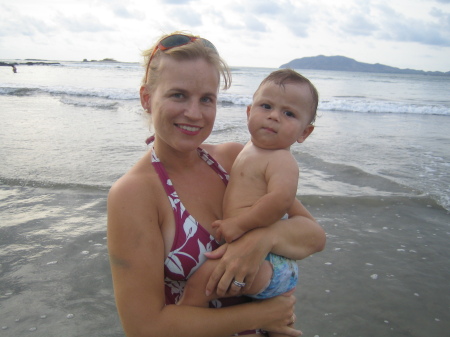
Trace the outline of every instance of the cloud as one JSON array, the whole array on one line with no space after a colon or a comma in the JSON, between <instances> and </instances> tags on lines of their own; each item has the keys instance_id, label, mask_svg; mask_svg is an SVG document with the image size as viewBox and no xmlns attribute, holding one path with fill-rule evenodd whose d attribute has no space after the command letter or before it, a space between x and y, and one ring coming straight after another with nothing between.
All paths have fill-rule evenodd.
<instances>
[{"instance_id":1,"label":"cloud","mask_svg":"<svg viewBox=\"0 0 450 337\"><path fill-rule=\"evenodd\" d=\"M251 12L257 14L261 14L276 15L282 12L283 11L280 4L275 2L271 0L259 0L261 1L256 1L248 4Z\"/></svg>"},{"instance_id":2,"label":"cloud","mask_svg":"<svg viewBox=\"0 0 450 337\"><path fill-rule=\"evenodd\" d=\"M386 7L380 7L384 19L381 25L378 33L380 37L384 39L402 42L414 42L427 45L444 46L450 46L450 14L437 9L431 9L430 14L436 20L430 21L425 21L425 19L418 19L407 17L402 14L397 12L390 8Z\"/></svg>"},{"instance_id":3,"label":"cloud","mask_svg":"<svg viewBox=\"0 0 450 337\"><path fill-rule=\"evenodd\" d=\"M1 6L0 23L0 36L33 36L43 34L50 34L58 30L57 28L52 24L40 19L30 16L17 13L5 6Z\"/></svg>"},{"instance_id":4,"label":"cloud","mask_svg":"<svg viewBox=\"0 0 450 337\"><path fill-rule=\"evenodd\" d=\"M172 4L179 5L187 4L192 1L190 0L159 0L162 1L160 2L164 4L168 4L170 5Z\"/></svg>"},{"instance_id":5,"label":"cloud","mask_svg":"<svg viewBox=\"0 0 450 337\"><path fill-rule=\"evenodd\" d=\"M266 32L267 30L267 28L265 24L255 17L256 16L251 15L245 19L245 29L247 29L254 32Z\"/></svg>"},{"instance_id":6,"label":"cloud","mask_svg":"<svg viewBox=\"0 0 450 337\"><path fill-rule=\"evenodd\" d=\"M191 27L197 27L202 25L202 15L194 9L193 8L189 8L189 10L185 10L188 8L184 6L178 6L176 7L175 7L169 11L170 13L169 17L179 22L181 25Z\"/></svg>"},{"instance_id":7,"label":"cloud","mask_svg":"<svg viewBox=\"0 0 450 337\"><path fill-rule=\"evenodd\" d=\"M79 33L84 32L95 33L97 32L112 31L116 29L111 26L106 25L100 22L98 18L90 14L86 14L78 16L73 16L69 17L62 14L59 14L54 20L64 29L70 32Z\"/></svg>"},{"instance_id":8,"label":"cloud","mask_svg":"<svg viewBox=\"0 0 450 337\"><path fill-rule=\"evenodd\" d=\"M374 5L368 2L360 4L360 7L354 8L348 13L342 12L343 21L339 23L339 29L342 37L368 36L382 41L410 42L436 46L450 46L450 14L435 8L430 9L430 20L424 14L420 19L415 17L407 16L406 12L399 12L389 5L381 4Z\"/></svg>"},{"instance_id":9,"label":"cloud","mask_svg":"<svg viewBox=\"0 0 450 337\"><path fill-rule=\"evenodd\" d=\"M289 31L296 36L304 38L309 36L309 30L315 28L314 21L319 19L315 16L316 10L316 5L312 4L304 3L299 2L294 4L293 2L284 8L283 7L284 12L276 15L277 22L282 22Z\"/></svg>"},{"instance_id":10,"label":"cloud","mask_svg":"<svg viewBox=\"0 0 450 337\"><path fill-rule=\"evenodd\" d=\"M233 2L226 8L230 11L220 19L226 27L233 27L233 29L239 29L244 30L248 33L272 32L284 27L289 31L296 36L304 37L308 36L309 25L315 9L314 5L290 1L276 2L268 0L260 1L252 0L254 1L246 1L242 3Z\"/></svg>"},{"instance_id":11,"label":"cloud","mask_svg":"<svg viewBox=\"0 0 450 337\"><path fill-rule=\"evenodd\" d=\"M132 9L128 9L128 8L120 4L119 5L115 5L112 10L114 14L118 17L126 19L133 19L142 20L146 17L143 11L136 10Z\"/></svg>"},{"instance_id":12,"label":"cloud","mask_svg":"<svg viewBox=\"0 0 450 337\"><path fill-rule=\"evenodd\" d=\"M352 35L369 36L373 34L378 28L376 24L372 20L370 16L366 15L351 15L348 20L343 27L343 31Z\"/></svg>"},{"instance_id":13,"label":"cloud","mask_svg":"<svg viewBox=\"0 0 450 337\"><path fill-rule=\"evenodd\" d=\"M369 2L360 2L357 6L350 8L345 7L339 8L339 12L338 16L341 23L341 29L345 34L349 34L352 36L370 36L374 34L378 29L376 10L372 9Z\"/></svg>"},{"instance_id":14,"label":"cloud","mask_svg":"<svg viewBox=\"0 0 450 337\"><path fill-rule=\"evenodd\" d=\"M117 17L123 19L131 19L142 20L146 17L145 13L142 8L136 9L135 7L135 3L131 1L123 0L110 0L106 2L98 2L98 5L110 11Z\"/></svg>"}]
</instances>

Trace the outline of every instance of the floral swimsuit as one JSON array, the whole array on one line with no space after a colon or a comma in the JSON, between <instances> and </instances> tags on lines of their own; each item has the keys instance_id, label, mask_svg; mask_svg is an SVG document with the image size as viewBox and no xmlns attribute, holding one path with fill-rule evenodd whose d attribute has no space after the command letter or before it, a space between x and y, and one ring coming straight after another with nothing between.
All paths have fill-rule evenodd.
<instances>
[{"instance_id":1,"label":"floral swimsuit","mask_svg":"<svg viewBox=\"0 0 450 337\"><path fill-rule=\"evenodd\" d=\"M156 155L154 150L151 148L152 154L151 158L153 166L158 174L172 207L174 213L176 229L173 244L164 265L165 285L165 292L166 304L176 304L182 293L187 280L201 265L206 259L204 253L218 248L219 244L212 235L189 214L180 200L164 167ZM218 162L213 159L205 150L198 148L197 151L199 155L219 176L223 180L224 184L228 184L229 175ZM214 307L218 308L243 303L250 300L246 297L215 300L210 303L210 307ZM260 331L245 331L236 335L246 335L250 334L261 333Z\"/></svg>"}]
</instances>

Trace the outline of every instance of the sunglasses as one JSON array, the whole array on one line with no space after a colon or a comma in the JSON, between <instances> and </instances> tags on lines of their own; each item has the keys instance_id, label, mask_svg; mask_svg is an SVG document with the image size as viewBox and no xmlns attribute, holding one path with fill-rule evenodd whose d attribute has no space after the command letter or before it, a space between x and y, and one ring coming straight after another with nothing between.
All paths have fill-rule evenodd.
<instances>
[{"instance_id":1,"label":"sunglasses","mask_svg":"<svg viewBox=\"0 0 450 337\"><path fill-rule=\"evenodd\" d=\"M180 34L175 34L167 37L161 40L151 53L146 69L146 75L144 83L147 83L149 67L152 60L157 51L158 50L165 51L173 48L182 46L190 43L200 39L205 47L211 48L216 53L218 53L214 45L209 41L203 38L191 36Z\"/></svg>"}]
</instances>

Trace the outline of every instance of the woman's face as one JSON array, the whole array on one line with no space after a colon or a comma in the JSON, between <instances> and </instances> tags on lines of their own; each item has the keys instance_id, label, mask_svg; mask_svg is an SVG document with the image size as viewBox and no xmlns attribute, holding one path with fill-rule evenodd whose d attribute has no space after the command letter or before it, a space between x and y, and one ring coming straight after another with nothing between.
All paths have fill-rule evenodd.
<instances>
[{"instance_id":1,"label":"woman's face","mask_svg":"<svg viewBox=\"0 0 450 337\"><path fill-rule=\"evenodd\" d=\"M141 90L141 99L143 107L152 115L152 120L155 131L156 142L162 141L178 151L188 151L196 148L205 141L212 131L213 125L215 120L217 99L220 76L214 66L201 59L178 61L168 57L161 58L159 79L152 91Z\"/></svg>"}]
</instances>

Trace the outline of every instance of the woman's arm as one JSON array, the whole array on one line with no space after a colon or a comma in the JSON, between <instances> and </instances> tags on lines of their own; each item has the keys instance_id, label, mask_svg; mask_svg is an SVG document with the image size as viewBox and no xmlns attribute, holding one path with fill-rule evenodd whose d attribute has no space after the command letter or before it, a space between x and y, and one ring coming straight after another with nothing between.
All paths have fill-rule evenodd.
<instances>
[{"instance_id":1,"label":"woman's arm","mask_svg":"<svg viewBox=\"0 0 450 337\"><path fill-rule=\"evenodd\" d=\"M243 290L248 289L252 283L261 263L269 252L297 260L303 259L312 254L323 250L326 242L325 232L301 203L297 200L289 211L290 219L280 220L268 227L260 228L250 231L237 240L229 244L219 247L216 251L205 254L208 258L221 258L221 261L212 274L206 288L207 292L217 291L219 296L230 295L237 295L240 290L229 286L234 279L241 281L245 280L246 286Z\"/></svg>"},{"instance_id":2,"label":"woman's arm","mask_svg":"<svg viewBox=\"0 0 450 337\"><path fill-rule=\"evenodd\" d=\"M238 331L261 328L294 336L298 336L300 332L288 326L292 317L295 298L291 296L279 296L271 300L259 303L251 303L220 309L211 309L172 305L165 305L164 288L164 242L160 228L162 210L156 197L152 195L152 186L142 186L142 180L128 175L113 186L108 197L108 245L116 302L123 327L127 336L162 336L203 337L226 336Z\"/></svg>"}]
</instances>

